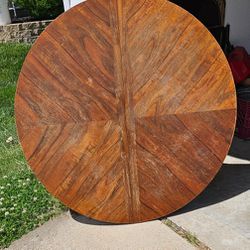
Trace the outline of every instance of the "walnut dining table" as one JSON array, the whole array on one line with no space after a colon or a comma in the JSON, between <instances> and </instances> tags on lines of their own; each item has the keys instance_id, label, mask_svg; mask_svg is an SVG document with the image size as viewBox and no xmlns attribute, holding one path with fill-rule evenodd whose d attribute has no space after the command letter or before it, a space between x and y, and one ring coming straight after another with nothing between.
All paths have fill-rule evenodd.
<instances>
[{"instance_id":1,"label":"walnut dining table","mask_svg":"<svg viewBox=\"0 0 250 250\"><path fill-rule=\"evenodd\" d=\"M37 177L45 186L48 191L73 210L93 219L114 223L133 223L151 220L167 215L181 208L191 201L205 189L219 170L229 149L234 134L236 111L236 101L234 83L225 55L216 41L206 28L191 14L172 3L165 0L88 0L67 11L54 20L39 37L27 55L20 74L15 99L15 112L18 134L26 159Z\"/></svg>"}]
</instances>

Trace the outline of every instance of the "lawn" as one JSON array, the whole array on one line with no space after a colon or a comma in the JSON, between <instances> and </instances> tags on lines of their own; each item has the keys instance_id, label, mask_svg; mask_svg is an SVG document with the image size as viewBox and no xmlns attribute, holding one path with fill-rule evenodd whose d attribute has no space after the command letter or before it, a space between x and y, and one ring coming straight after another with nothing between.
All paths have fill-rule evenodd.
<instances>
[{"instance_id":1,"label":"lawn","mask_svg":"<svg viewBox=\"0 0 250 250\"><path fill-rule=\"evenodd\" d=\"M19 144L15 126L14 109L14 98L17 79L24 59L31 46L24 44L0 44L0 249L9 246L12 241L18 239L23 235L37 227L52 217L58 214L65 209L57 200L50 196L44 188L35 177L29 168L24 158L21 148Z\"/></svg>"}]
</instances>

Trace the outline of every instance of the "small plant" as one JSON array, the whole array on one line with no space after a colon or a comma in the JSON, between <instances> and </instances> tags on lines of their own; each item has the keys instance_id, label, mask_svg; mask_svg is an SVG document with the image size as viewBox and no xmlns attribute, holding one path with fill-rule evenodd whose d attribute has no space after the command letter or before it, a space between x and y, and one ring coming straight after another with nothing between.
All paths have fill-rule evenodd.
<instances>
[{"instance_id":1,"label":"small plant","mask_svg":"<svg viewBox=\"0 0 250 250\"><path fill-rule=\"evenodd\" d=\"M176 233L186 240L194 246L198 248L196 249L203 250L212 250L208 247L197 238L196 236L179 226L169 219L164 219L162 222L166 225Z\"/></svg>"},{"instance_id":2,"label":"small plant","mask_svg":"<svg viewBox=\"0 0 250 250\"><path fill-rule=\"evenodd\" d=\"M63 6L62 0L15 0L14 2L19 6L24 8L28 10L31 16L38 20L47 19L53 19L55 18L64 11Z\"/></svg>"}]
</instances>

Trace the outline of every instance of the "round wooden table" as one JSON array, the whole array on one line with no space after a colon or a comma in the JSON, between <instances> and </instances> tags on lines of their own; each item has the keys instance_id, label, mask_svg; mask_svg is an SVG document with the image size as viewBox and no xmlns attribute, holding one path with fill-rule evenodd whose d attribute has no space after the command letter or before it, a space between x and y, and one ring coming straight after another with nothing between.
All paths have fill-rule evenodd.
<instances>
[{"instance_id":1,"label":"round wooden table","mask_svg":"<svg viewBox=\"0 0 250 250\"><path fill-rule=\"evenodd\" d=\"M170 214L188 203L204 190L219 170L229 149L234 131L236 111L235 89L231 73L224 54L215 40L203 25L188 12L165 0L88 0L65 13L52 22L37 40L25 60L19 79L15 102L16 121L20 140L27 160L35 174L48 190L52 194L73 210L94 219L116 223L132 223L150 220Z\"/></svg>"}]
</instances>

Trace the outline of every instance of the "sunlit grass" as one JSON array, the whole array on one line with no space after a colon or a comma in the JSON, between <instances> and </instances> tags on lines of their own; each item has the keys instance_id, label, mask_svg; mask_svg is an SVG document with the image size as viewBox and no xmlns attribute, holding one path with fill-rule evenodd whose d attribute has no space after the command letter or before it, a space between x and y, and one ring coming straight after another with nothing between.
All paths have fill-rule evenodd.
<instances>
[{"instance_id":1,"label":"sunlit grass","mask_svg":"<svg viewBox=\"0 0 250 250\"><path fill-rule=\"evenodd\" d=\"M17 79L23 62L26 55L30 48L30 45L20 44L0 44L0 247L7 247L10 243L43 223L53 216L61 212L64 208L56 199L52 198L41 184L37 180L29 168L23 155L18 139L15 126L14 111L14 99Z\"/></svg>"}]
</instances>

